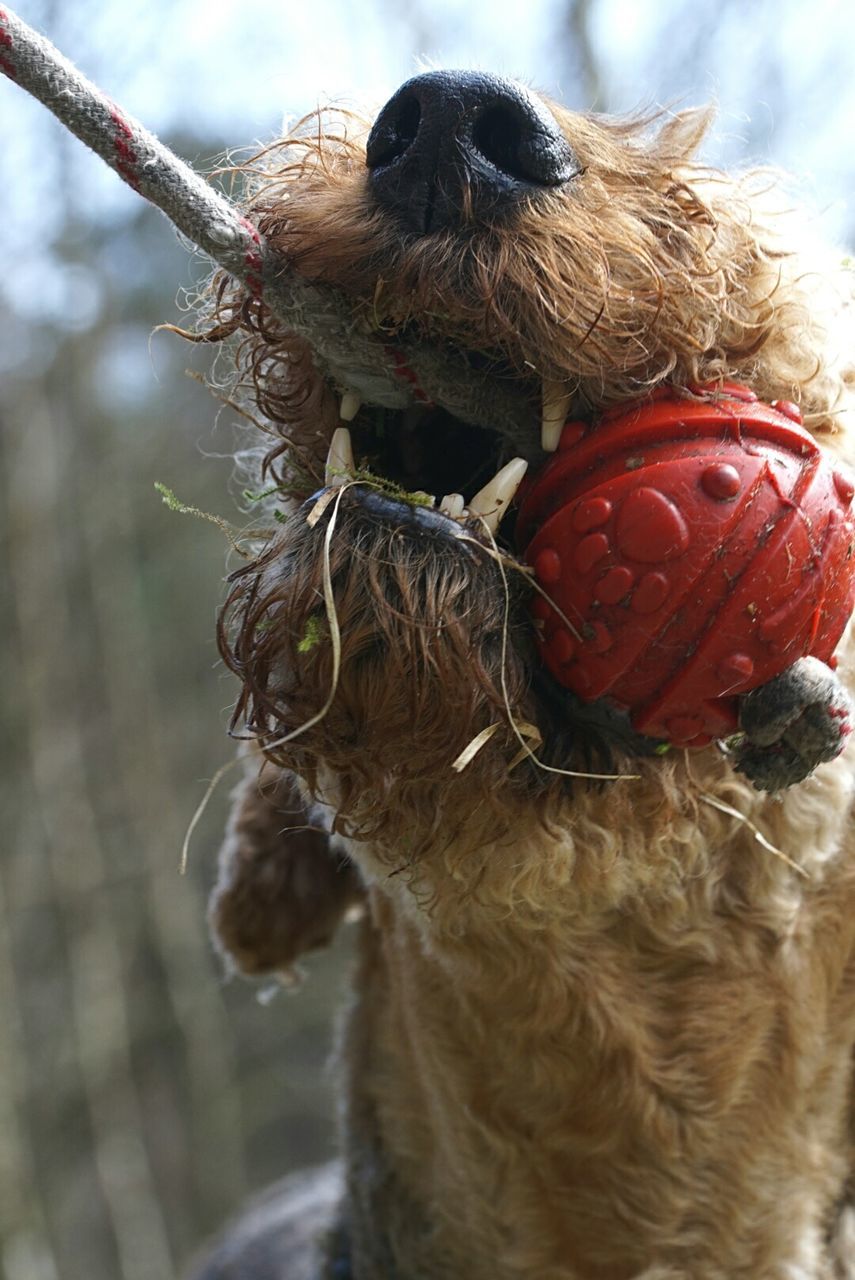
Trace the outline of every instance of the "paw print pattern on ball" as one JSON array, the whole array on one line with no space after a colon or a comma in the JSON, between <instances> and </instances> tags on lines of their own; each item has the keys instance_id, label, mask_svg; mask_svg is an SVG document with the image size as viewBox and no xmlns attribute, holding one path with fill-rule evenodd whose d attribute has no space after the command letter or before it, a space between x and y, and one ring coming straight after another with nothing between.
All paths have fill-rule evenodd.
<instances>
[{"instance_id":1,"label":"paw print pattern on ball","mask_svg":"<svg viewBox=\"0 0 855 1280\"><path fill-rule=\"evenodd\" d=\"M557 452L530 485L521 506L517 535L539 583L556 607L539 595L532 605L543 660L555 678L587 701L604 697L628 713L637 731L681 745L700 746L738 730L738 697L765 683L808 654L828 663L855 604L853 481L802 427L798 409L787 401L764 405L748 390L730 383L720 390L679 396L671 390L611 412L580 435L579 423L568 424Z\"/></svg>"}]
</instances>

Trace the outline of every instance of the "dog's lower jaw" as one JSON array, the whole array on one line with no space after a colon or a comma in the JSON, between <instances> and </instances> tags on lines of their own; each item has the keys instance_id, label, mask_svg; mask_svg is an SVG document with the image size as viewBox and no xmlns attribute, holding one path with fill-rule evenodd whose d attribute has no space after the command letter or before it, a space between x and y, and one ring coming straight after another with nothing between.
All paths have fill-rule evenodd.
<instances>
[{"instance_id":1,"label":"dog's lower jaw","mask_svg":"<svg viewBox=\"0 0 855 1280\"><path fill-rule=\"evenodd\" d=\"M839 957L852 954L855 908L852 835L838 823L834 858L809 883L738 835L704 853L672 844L671 857L685 857L685 877L674 871L670 901L658 868L617 910L606 907L604 894L574 891L571 866L587 856L567 835L567 884L536 909L501 916L488 867L478 909L420 911L400 877L377 877L364 930L357 999L342 1053L348 1078L349 1215L354 1279L419 1276L419 1280L667 1280L785 1280L829 1280L833 1276L829 1238L850 1165L846 1140L855 998ZM821 809L846 795L844 765L831 765L825 797L814 797L813 839L823 844ZM540 836L516 847L520 867L534 857ZM556 860L562 838L555 835L543 858ZM693 860L707 859L707 877L693 876Z\"/></svg>"}]
</instances>

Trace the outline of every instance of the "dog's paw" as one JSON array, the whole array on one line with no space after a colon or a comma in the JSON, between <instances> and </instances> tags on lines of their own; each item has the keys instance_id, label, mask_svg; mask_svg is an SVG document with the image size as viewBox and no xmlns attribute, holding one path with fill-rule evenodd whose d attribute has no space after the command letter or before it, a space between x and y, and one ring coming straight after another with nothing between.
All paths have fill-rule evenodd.
<instances>
[{"instance_id":1,"label":"dog's paw","mask_svg":"<svg viewBox=\"0 0 855 1280\"><path fill-rule=\"evenodd\" d=\"M260 776L253 772L236 791L229 825L220 856L219 877L210 899L209 918L214 939L229 963L247 976L278 972L284 977L294 974L293 964L302 953L327 945L346 912L362 900L364 890L357 869L335 845L337 839L313 824L292 777L268 766Z\"/></svg>"},{"instance_id":2,"label":"dog's paw","mask_svg":"<svg viewBox=\"0 0 855 1280\"><path fill-rule=\"evenodd\" d=\"M799 660L778 676L748 694L741 700L740 728L745 737L735 749L735 767L746 775L759 791L777 791L798 783L810 775L817 766L837 757L844 749L855 718L852 700L832 670L817 658L807 657Z\"/></svg>"}]
</instances>

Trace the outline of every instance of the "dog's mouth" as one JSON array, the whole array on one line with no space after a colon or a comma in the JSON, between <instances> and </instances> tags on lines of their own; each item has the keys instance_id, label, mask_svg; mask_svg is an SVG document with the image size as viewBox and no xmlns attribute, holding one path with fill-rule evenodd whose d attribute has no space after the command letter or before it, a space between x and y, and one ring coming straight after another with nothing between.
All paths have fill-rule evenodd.
<instances>
[{"instance_id":1,"label":"dog's mouth","mask_svg":"<svg viewBox=\"0 0 855 1280\"><path fill-rule=\"evenodd\" d=\"M441 518L432 523L441 528L450 520L467 526L483 536L498 537L510 545L513 533L513 518L508 513L527 469L528 461L514 455L511 443L496 431L464 423L440 406L417 405L401 411L360 404L354 393L346 393L341 400L341 425L333 434L326 463L325 485L336 486L355 480L377 488L390 503L419 508L425 528L431 524L431 511Z\"/></svg>"}]
</instances>

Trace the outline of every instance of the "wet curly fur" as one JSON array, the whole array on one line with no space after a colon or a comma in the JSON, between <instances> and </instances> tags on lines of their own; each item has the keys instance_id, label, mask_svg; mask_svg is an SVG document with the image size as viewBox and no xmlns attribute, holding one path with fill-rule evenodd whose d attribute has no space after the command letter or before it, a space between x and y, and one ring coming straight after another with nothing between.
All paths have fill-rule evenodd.
<instances>
[{"instance_id":1,"label":"wet curly fur","mask_svg":"<svg viewBox=\"0 0 855 1280\"><path fill-rule=\"evenodd\" d=\"M779 798L755 792L718 749L639 758L567 704L538 672L525 613L527 580L477 537L441 538L377 514L345 486L312 524L305 501L320 487L340 391L315 372L310 349L251 296L221 280L208 337L238 336L238 363L273 436L263 468L283 520L256 560L234 575L220 630L223 657L242 682L235 719L259 747L237 798L211 914L222 944L245 972L290 968L300 951L323 943L349 907L365 900L355 992L342 1047L348 1257L280 1233L260 1270L244 1261L209 1275L497 1280L828 1280L855 1275L848 1187L852 1170L851 1097L855 1010L855 839L851 820L855 759L852 749ZM582 167L579 177L493 223L464 208L459 229L404 237L369 193L361 122L314 117L247 167L251 215L298 273L339 286L352 301L354 324L463 348L486 376L515 380L537 404L543 379L569 384L582 418L666 383L681 388L733 377L768 399L793 399L825 446L852 464L852 330L848 281L836 258L815 246L768 175L724 176L694 162L706 115L613 121L552 108ZM454 461L468 470L445 487L462 490L509 456L513 444L480 432L455 456L455 424L432 409L380 423L367 405L352 424L358 458L410 488L442 483ZM623 773L616 782L570 780L544 766ZM840 678L854 687L852 641L840 646ZM465 769L451 766L483 730L492 733ZM526 726L540 763L521 752L519 726Z\"/></svg>"}]
</instances>

